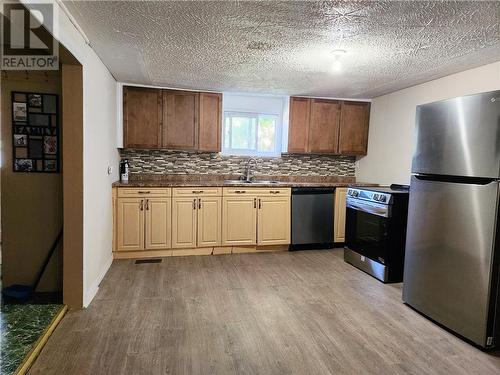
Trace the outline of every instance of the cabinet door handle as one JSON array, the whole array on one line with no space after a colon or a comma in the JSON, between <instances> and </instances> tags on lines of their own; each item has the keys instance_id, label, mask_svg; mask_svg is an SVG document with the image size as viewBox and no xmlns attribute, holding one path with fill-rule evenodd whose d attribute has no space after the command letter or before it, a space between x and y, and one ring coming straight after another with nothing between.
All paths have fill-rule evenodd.
<instances>
[{"instance_id":1,"label":"cabinet door handle","mask_svg":"<svg viewBox=\"0 0 500 375\"><path fill-rule=\"evenodd\" d=\"M259 197L258 204L258 208L261 209L261 200Z\"/></svg>"},{"instance_id":2,"label":"cabinet door handle","mask_svg":"<svg viewBox=\"0 0 500 375\"><path fill-rule=\"evenodd\" d=\"M196 210L197 205L196 204L196 200L197 202L196 197L193 201L193 210Z\"/></svg>"},{"instance_id":3,"label":"cabinet door handle","mask_svg":"<svg viewBox=\"0 0 500 375\"><path fill-rule=\"evenodd\" d=\"M191 192L194 194L199 194L203 193L203 190L195 190Z\"/></svg>"},{"instance_id":4,"label":"cabinet door handle","mask_svg":"<svg viewBox=\"0 0 500 375\"><path fill-rule=\"evenodd\" d=\"M236 190L235 193L238 194L242 194L247 192L244 190Z\"/></svg>"},{"instance_id":5,"label":"cabinet door handle","mask_svg":"<svg viewBox=\"0 0 500 375\"><path fill-rule=\"evenodd\" d=\"M256 208L256 202L257 198L254 198L254 208Z\"/></svg>"},{"instance_id":6,"label":"cabinet door handle","mask_svg":"<svg viewBox=\"0 0 500 375\"><path fill-rule=\"evenodd\" d=\"M146 210L149 210L149 199L146 199Z\"/></svg>"},{"instance_id":7,"label":"cabinet door handle","mask_svg":"<svg viewBox=\"0 0 500 375\"><path fill-rule=\"evenodd\" d=\"M277 191L270 191L271 194L278 194L281 192Z\"/></svg>"},{"instance_id":8,"label":"cabinet door handle","mask_svg":"<svg viewBox=\"0 0 500 375\"><path fill-rule=\"evenodd\" d=\"M138 191L139 194L150 194L150 191Z\"/></svg>"},{"instance_id":9,"label":"cabinet door handle","mask_svg":"<svg viewBox=\"0 0 500 375\"><path fill-rule=\"evenodd\" d=\"M202 207L202 200L200 197L198 200L198 208L201 209Z\"/></svg>"},{"instance_id":10,"label":"cabinet door handle","mask_svg":"<svg viewBox=\"0 0 500 375\"><path fill-rule=\"evenodd\" d=\"M143 211L144 207L144 202L142 199L140 202L140 211Z\"/></svg>"}]
</instances>

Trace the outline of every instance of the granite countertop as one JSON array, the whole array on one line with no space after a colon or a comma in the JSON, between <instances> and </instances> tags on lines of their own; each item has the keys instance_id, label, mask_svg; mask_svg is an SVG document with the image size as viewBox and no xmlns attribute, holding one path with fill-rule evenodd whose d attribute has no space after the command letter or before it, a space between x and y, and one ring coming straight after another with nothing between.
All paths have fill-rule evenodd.
<instances>
[{"instance_id":1,"label":"granite countertop","mask_svg":"<svg viewBox=\"0 0 500 375\"><path fill-rule=\"evenodd\" d=\"M239 183L227 183L226 180L238 180L239 176L223 175L164 175L142 174L140 175L132 175L128 183L117 182L113 183L112 187L205 187L209 186L224 187L321 187L345 187L353 185L360 186L379 186L373 183L358 182L352 177L320 176L257 176L254 180L269 181L279 181L276 183L263 184Z\"/></svg>"}]
</instances>

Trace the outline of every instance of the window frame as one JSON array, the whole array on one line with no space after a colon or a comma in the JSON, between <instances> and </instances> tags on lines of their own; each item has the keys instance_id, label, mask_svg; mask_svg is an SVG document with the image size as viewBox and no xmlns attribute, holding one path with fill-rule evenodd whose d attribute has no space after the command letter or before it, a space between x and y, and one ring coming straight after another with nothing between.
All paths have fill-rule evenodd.
<instances>
[{"instance_id":1,"label":"window frame","mask_svg":"<svg viewBox=\"0 0 500 375\"><path fill-rule=\"evenodd\" d=\"M221 155L241 156L262 157L281 157L282 135L282 123L280 114L272 113L266 113L243 111L223 111L222 142L222 146ZM255 144L258 149L259 122L259 118L264 117L275 117L274 151L260 151L257 149L244 149L226 148L225 145L226 121L227 117L236 117L257 118L255 135ZM230 135L232 128L230 125Z\"/></svg>"}]
</instances>

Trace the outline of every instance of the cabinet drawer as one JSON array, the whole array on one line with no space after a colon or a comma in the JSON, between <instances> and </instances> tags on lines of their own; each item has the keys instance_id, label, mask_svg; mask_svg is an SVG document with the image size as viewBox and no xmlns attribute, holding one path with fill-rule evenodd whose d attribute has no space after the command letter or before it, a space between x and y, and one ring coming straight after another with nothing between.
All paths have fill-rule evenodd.
<instances>
[{"instance_id":1,"label":"cabinet drawer","mask_svg":"<svg viewBox=\"0 0 500 375\"><path fill-rule=\"evenodd\" d=\"M223 196L249 195L264 196L291 196L291 188L264 188L252 187L248 188L244 187L236 187L232 188L223 188Z\"/></svg>"},{"instance_id":2,"label":"cabinet drawer","mask_svg":"<svg viewBox=\"0 0 500 375\"><path fill-rule=\"evenodd\" d=\"M223 189L223 196L237 196L252 195L256 195L259 190L258 188L252 187L246 188L248 187L226 187L224 188Z\"/></svg>"},{"instance_id":3,"label":"cabinet drawer","mask_svg":"<svg viewBox=\"0 0 500 375\"><path fill-rule=\"evenodd\" d=\"M167 197L171 196L171 188L148 188L118 188L118 196L123 198L128 197Z\"/></svg>"},{"instance_id":4,"label":"cabinet drawer","mask_svg":"<svg viewBox=\"0 0 500 375\"><path fill-rule=\"evenodd\" d=\"M222 196L222 188L218 187L191 187L187 188L173 188L173 197L192 196L194 195L199 196Z\"/></svg>"},{"instance_id":5,"label":"cabinet drawer","mask_svg":"<svg viewBox=\"0 0 500 375\"><path fill-rule=\"evenodd\" d=\"M257 194L260 196L291 196L291 188L260 188Z\"/></svg>"}]
</instances>

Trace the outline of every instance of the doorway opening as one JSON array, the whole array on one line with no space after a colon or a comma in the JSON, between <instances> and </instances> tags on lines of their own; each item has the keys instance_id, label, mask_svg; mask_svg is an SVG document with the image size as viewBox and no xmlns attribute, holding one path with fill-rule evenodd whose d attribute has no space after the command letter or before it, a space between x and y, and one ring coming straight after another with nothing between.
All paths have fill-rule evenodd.
<instances>
[{"instance_id":1,"label":"doorway opening","mask_svg":"<svg viewBox=\"0 0 500 375\"><path fill-rule=\"evenodd\" d=\"M3 292L1 301L0 322L2 341L1 372L10 373L22 366L28 355L47 327L69 307L80 309L83 305L83 66L60 44L60 69L55 71L2 71L0 78L0 132L1 136L0 155L0 225L1 229L0 264L0 288Z\"/></svg>"}]
</instances>

